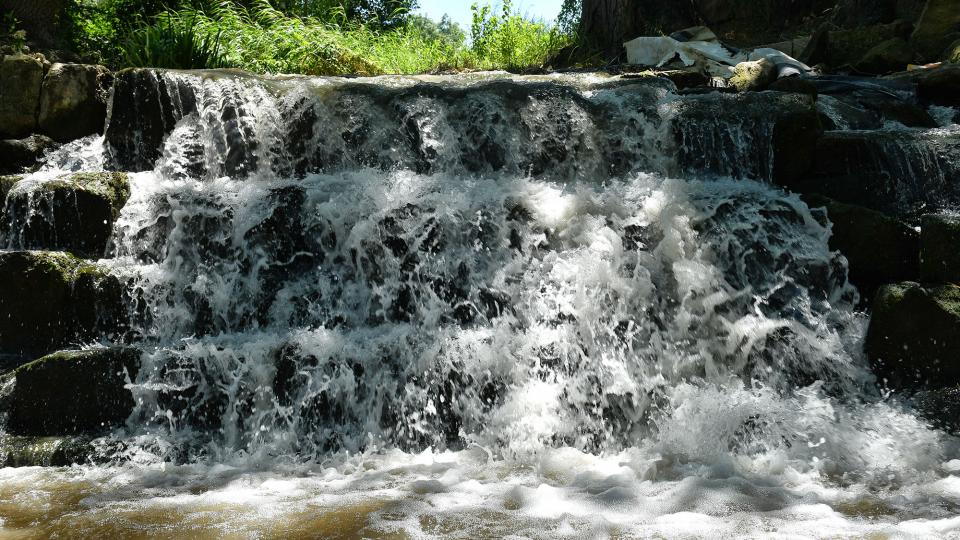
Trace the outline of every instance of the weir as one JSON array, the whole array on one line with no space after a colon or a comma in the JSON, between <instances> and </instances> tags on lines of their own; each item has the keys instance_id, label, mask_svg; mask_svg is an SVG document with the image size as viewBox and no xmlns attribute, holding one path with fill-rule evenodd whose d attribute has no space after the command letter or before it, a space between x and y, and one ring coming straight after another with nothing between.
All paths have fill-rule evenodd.
<instances>
[{"instance_id":1,"label":"weir","mask_svg":"<svg viewBox=\"0 0 960 540\"><path fill-rule=\"evenodd\" d=\"M814 97L780 92L684 94L666 80L575 75L534 77L486 76L349 79L252 76L238 73L135 70L117 74L106 133L50 155L45 168L14 186L7 197L2 241L8 249L66 249L54 232L95 219L110 224L109 236L82 245L118 291L121 316L111 310L109 330L74 340L73 345L123 347L138 351L138 368L119 367L133 403L124 419L97 434L95 477L116 469L140 496L150 467L169 466L174 491L196 488L196 476L233 470L212 492L265 467L281 478L323 476L323 482L298 489L363 501L364 484L381 499L409 501L393 525L380 505L367 509L383 530L443 532L435 520L470 516L491 505L512 512L510 532L589 526L596 508L613 508L605 519L634 534L656 531L651 519L684 511L783 523L809 521L833 532L828 518L865 534L887 529L859 521L857 511L896 514L904 496L949 501L933 487L957 440L930 427L901 402L883 393L862 351L868 316L859 310L861 295L848 278L846 257L829 246L832 225L826 212L782 187L837 185L824 180L873 170L829 170L815 159L832 140L836 153L861 140L875 169L886 171L882 204L904 217L956 206L957 126L924 131L836 130L826 133ZM52 186L68 171L129 171L128 189L83 183L82 190L110 190L117 204L87 211ZM566 519L542 507L550 500L565 500Z\"/></svg>"}]
</instances>

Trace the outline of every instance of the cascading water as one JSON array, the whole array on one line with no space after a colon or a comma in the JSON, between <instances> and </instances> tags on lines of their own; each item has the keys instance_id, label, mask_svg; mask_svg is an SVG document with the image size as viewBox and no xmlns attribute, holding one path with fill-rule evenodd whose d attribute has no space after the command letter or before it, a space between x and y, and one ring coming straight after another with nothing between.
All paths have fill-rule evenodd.
<instances>
[{"instance_id":1,"label":"cascading water","mask_svg":"<svg viewBox=\"0 0 960 540\"><path fill-rule=\"evenodd\" d=\"M841 255L830 252L827 216L772 185L728 176L768 179L775 174L770 146L775 124L749 120L730 124L704 115L698 101L723 109L737 97L676 95L661 82L564 79L469 81L263 79L168 72L152 82L164 104L167 135L156 154L143 153L143 141L158 139L155 126L90 142L84 150L103 157L98 166L146 169L131 176L131 197L116 223L106 263L129 280L130 330L122 340L143 350L141 371L130 383L137 407L124 428L99 441L114 465L57 470L0 470L0 496L26 490L52 507L58 492L81 493L44 530L106 535L132 530L260 537L658 537L725 536L936 537L959 526L957 440L927 426L877 388L861 352L865 321ZM76 151L52 157L50 170L91 169L89 158Z\"/></svg>"}]
</instances>

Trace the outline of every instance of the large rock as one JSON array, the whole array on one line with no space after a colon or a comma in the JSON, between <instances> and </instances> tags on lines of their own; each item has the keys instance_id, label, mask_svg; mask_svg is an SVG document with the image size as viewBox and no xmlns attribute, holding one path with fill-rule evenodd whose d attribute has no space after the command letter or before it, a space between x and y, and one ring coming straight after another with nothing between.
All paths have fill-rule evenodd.
<instances>
[{"instance_id":1,"label":"large rock","mask_svg":"<svg viewBox=\"0 0 960 540\"><path fill-rule=\"evenodd\" d=\"M57 143L48 137L41 135L32 135L23 139L16 139L0 140L0 174L20 173L37 166L39 161L46 151L56 147Z\"/></svg>"},{"instance_id":2,"label":"large rock","mask_svg":"<svg viewBox=\"0 0 960 540\"><path fill-rule=\"evenodd\" d=\"M944 106L960 107L960 64L950 64L938 68L917 70L911 75L917 86L918 96L926 103Z\"/></svg>"},{"instance_id":3,"label":"large rock","mask_svg":"<svg viewBox=\"0 0 960 540\"><path fill-rule=\"evenodd\" d=\"M928 421L932 426L946 431L955 435L960 434L960 385L955 387L921 391L912 396L911 400L920 417Z\"/></svg>"},{"instance_id":4,"label":"large rock","mask_svg":"<svg viewBox=\"0 0 960 540\"><path fill-rule=\"evenodd\" d=\"M857 64L857 69L865 73L880 74L903 71L913 60L914 53L909 43L901 37L895 37L880 43L868 51Z\"/></svg>"},{"instance_id":5,"label":"large rock","mask_svg":"<svg viewBox=\"0 0 960 540\"><path fill-rule=\"evenodd\" d=\"M926 8L922 14L911 37L911 41L914 47L923 58L930 63L941 59L939 56L950 43L960 37L960 0L927 0Z\"/></svg>"},{"instance_id":6,"label":"large rock","mask_svg":"<svg viewBox=\"0 0 960 540\"><path fill-rule=\"evenodd\" d=\"M801 56L803 60L810 64L824 64L832 68L838 68L857 65L875 48L886 42L891 42L896 38L903 38L907 36L910 26L902 22L897 22L889 24L829 31L822 31L814 37L808 47Z\"/></svg>"},{"instance_id":7,"label":"large rock","mask_svg":"<svg viewBox=\"0 0 960 540\"><path fill-rule=\"evenodd\" d=\"M112 77L107 69L101 66L77 64L57 64L52 65L45 77L40 98L38 126L40 131L61 142L66 142L89 135L103 132L105 121L109 88L112 83Z\"/></svg>"},{"instance_id":8,"label":"large rock","mask_svg":"<svg viewBox=\"0 0 960 540\"><path fill-rule=\"evenodd\" d=\"M924 282L933 283L951 283L960 284L960 216L943 214L924 215L922 221L921 248L921 278Z\"/></svg>"},{"instance_id":9,"label":"large rock","mask_svg":"<svg viewBox=\"0 0 960 540\"><path fill-rule=\"evenodd\" d=\"M103 337L117 337L122 330L126 316L123 303L124 289L119 279L97 266L64 253L50 252L0 252L0 355L22 358L36 357L69 346L88 342Z\"/></svg>"},{"instance_id":10,"label":"large rock","mask_svg":"<svg viewBox=\"0 0 960 540\"><path fill-rule=\"evenodd\" d=\"M952 285L924 287L916 283L906 282L882 287L874 300L873 312L866 340L866 351L880 381L891 388L943 388L960 384L960 287Z\"/></svg>"},{"instance_id":11,"label":"large rock","mask_svg":"<svg viewBox=\"0 0 960 540\"><path fill-rule=\"evenodd\" d=\"M812 207L824 207L832 224L831 249L842 253L848 261L850 281L858 287L863 295L871 297L882 284L916 279L919 273L920 247L920 235L915 229L895 219L878 212L858 206L840 203L824 197L814 195L803 198Z\"/></svg>"},{"instance_id":12,"label":"large rock","mask_svg":"<svg viewBox=\"0 0 960 540\"><path fill-rule=\"evenodd\" d=\"M115 170L129 171L133 172L151 170L161 154L162 142L180 119L196 110L196 97L190 84L181 84L176 75L149 69L128 69L116 73L107 114L105 141L110 166Z\"/></svg>"},{"instance_id":13,"label":"large rock","mask_svg":"<svg viewBox=\"0 0 960 540\"><path fill-rule=\"evenodd\" d=\"M82 351L57 352L25 365L4 377L0 394L0 407L7 415L6 432L15 435L40 436L72 435L101 432L124 422L133 410L134 404L132 392L125 386L136 379L140 361L140 352L134 349L113 348Z\"/></svg>"},{"instance_id":14,"label":"large rock","mask_svg":"<svg viewBox=\"0 0 960 540\"><path fill-rule=\"evenodd\" d=\"M98 258L104 256L114 223L130 194L128 176L124 173L78 173L62 176L54 180L21 182L7 196L0 224L0 229L6 236L8 246L15 249L33 249L66 250L78 255Z\"/></svg>"},{"instance_id":15,"label":"large rock","mask_svg":"<svg viewBox=\"0 0 960 540\"><path fill-rule=\"evenodd\" d=\"M39 109L40 95L46 68L44 61L36 56L19 54L5 56L0 64L0 138L22 138L32 133L36 128Z\"/></svg>"}]
</instances>

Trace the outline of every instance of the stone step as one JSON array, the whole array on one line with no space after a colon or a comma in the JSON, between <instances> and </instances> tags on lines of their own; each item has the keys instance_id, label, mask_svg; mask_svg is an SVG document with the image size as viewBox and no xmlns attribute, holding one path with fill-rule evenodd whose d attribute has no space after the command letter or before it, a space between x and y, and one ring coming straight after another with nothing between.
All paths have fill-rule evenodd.
<instances>
[{"instance_id":1,"label":"stone step","mask_svg":"<svg viewBox=\"0 0 960 540\"><path fill-rule=\"evenodd\" d=\"M0 231L8 249L36 249L68 251L79 256L99 258L105 254L114 224L130 194L129 179L125 173L74 173L47 180L35 180L18 177L3 177L0 181L0 195L5 195L5 203L0 218Z\"/></svg>"},{"instance_id":2,"label":"stone step","mask_svg":"<svg viewBox=\"0 0 960 540\"><path fill-rule=\"evenodd\" d=\"M29 359L64 348L103 339L114 340L123 334L127 321L124 285L122 280L103 267L63 252L16 251L12 252L0 252L0 356Z\"/></svg>"},{"instance_id":3,"label":"stone step","mask_svg":"<svg viewBox=\"0 0 960 540\"><path fill-rule=\"evenodd\" d=\"M0 409L6 417L5 431L8 435L48 437L52 436L97 435L120 425L128 418L134 407L133 395L126 385L135 380L140 366L140 351L129 348L105 348L80 351L62 351L41 358L18 368L0 379Z\"/></svg>"}]
</instances>

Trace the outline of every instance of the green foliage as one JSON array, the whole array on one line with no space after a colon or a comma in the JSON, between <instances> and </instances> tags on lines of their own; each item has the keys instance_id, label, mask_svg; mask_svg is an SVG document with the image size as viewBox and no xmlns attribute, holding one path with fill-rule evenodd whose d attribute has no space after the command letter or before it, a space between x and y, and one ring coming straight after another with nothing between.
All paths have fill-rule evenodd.
<instances>
[{"instance_id":1,"label":"green foliage","mask_svg":"<svg viewBox=\"0 0 960 540\"><path fill-rule=\"evenodd\" d=\"M474 21L471 29L472 43L468 45L465 31L446 17L439 22L408 12L417 6L417 0L71 0L69 35L74 49L84 57L118 67L150 65L176 68L230 66L261 73L295 73L315 75L350 74L415 73L470 69L494 69L523 70L540 67L559 50L572 42L573 19L579 17L579 0L566 0L560 26L555 27L520 16L508 0L496 14L490 6L474 7Z\"/></svg>"},{"instance_id":2,"label":"green foliage","mask_svg":"<svg viewBox=\"0 0 960 540\"><path fill-rule=\"evenodd\" d=\"M3 13L2 21L0 21L0 43L11 46L15 52L23 51L26 43L27 36L25 31L19 28L20 24L16 17L10 12Z\"/></svg>"},{"instance_id":3,"label":"green foliage","mask_svg":"<svg viewBox=\"0 0 960 540\"><path fill-rule=\"evenodd\" d=\"M122 47L124 64L133 67L154 67L180 69L210 69L224 67L226 63L220 49L220 33L211 34L198 31L192 21L174 20L170 14L159 16L153 25L146 26L133 32Z\"/></svg>"},{"instance_id":4,"label":"green foliage","mask_svg":"<svg viewBox=\"0 0 960 540\"><path fill-rule=\"evenodd\" d=\"M513 10L511 0L503 0L500 15L495 14L489 5L472 4L473 17L471 26L472 44L472 52L479 66L488 69L524 70L533 67L541 67L547 62L552 54L572 43L572 37L555 28L551 28L544 22L527 19Z\"/></svg>"}]
</instances>

